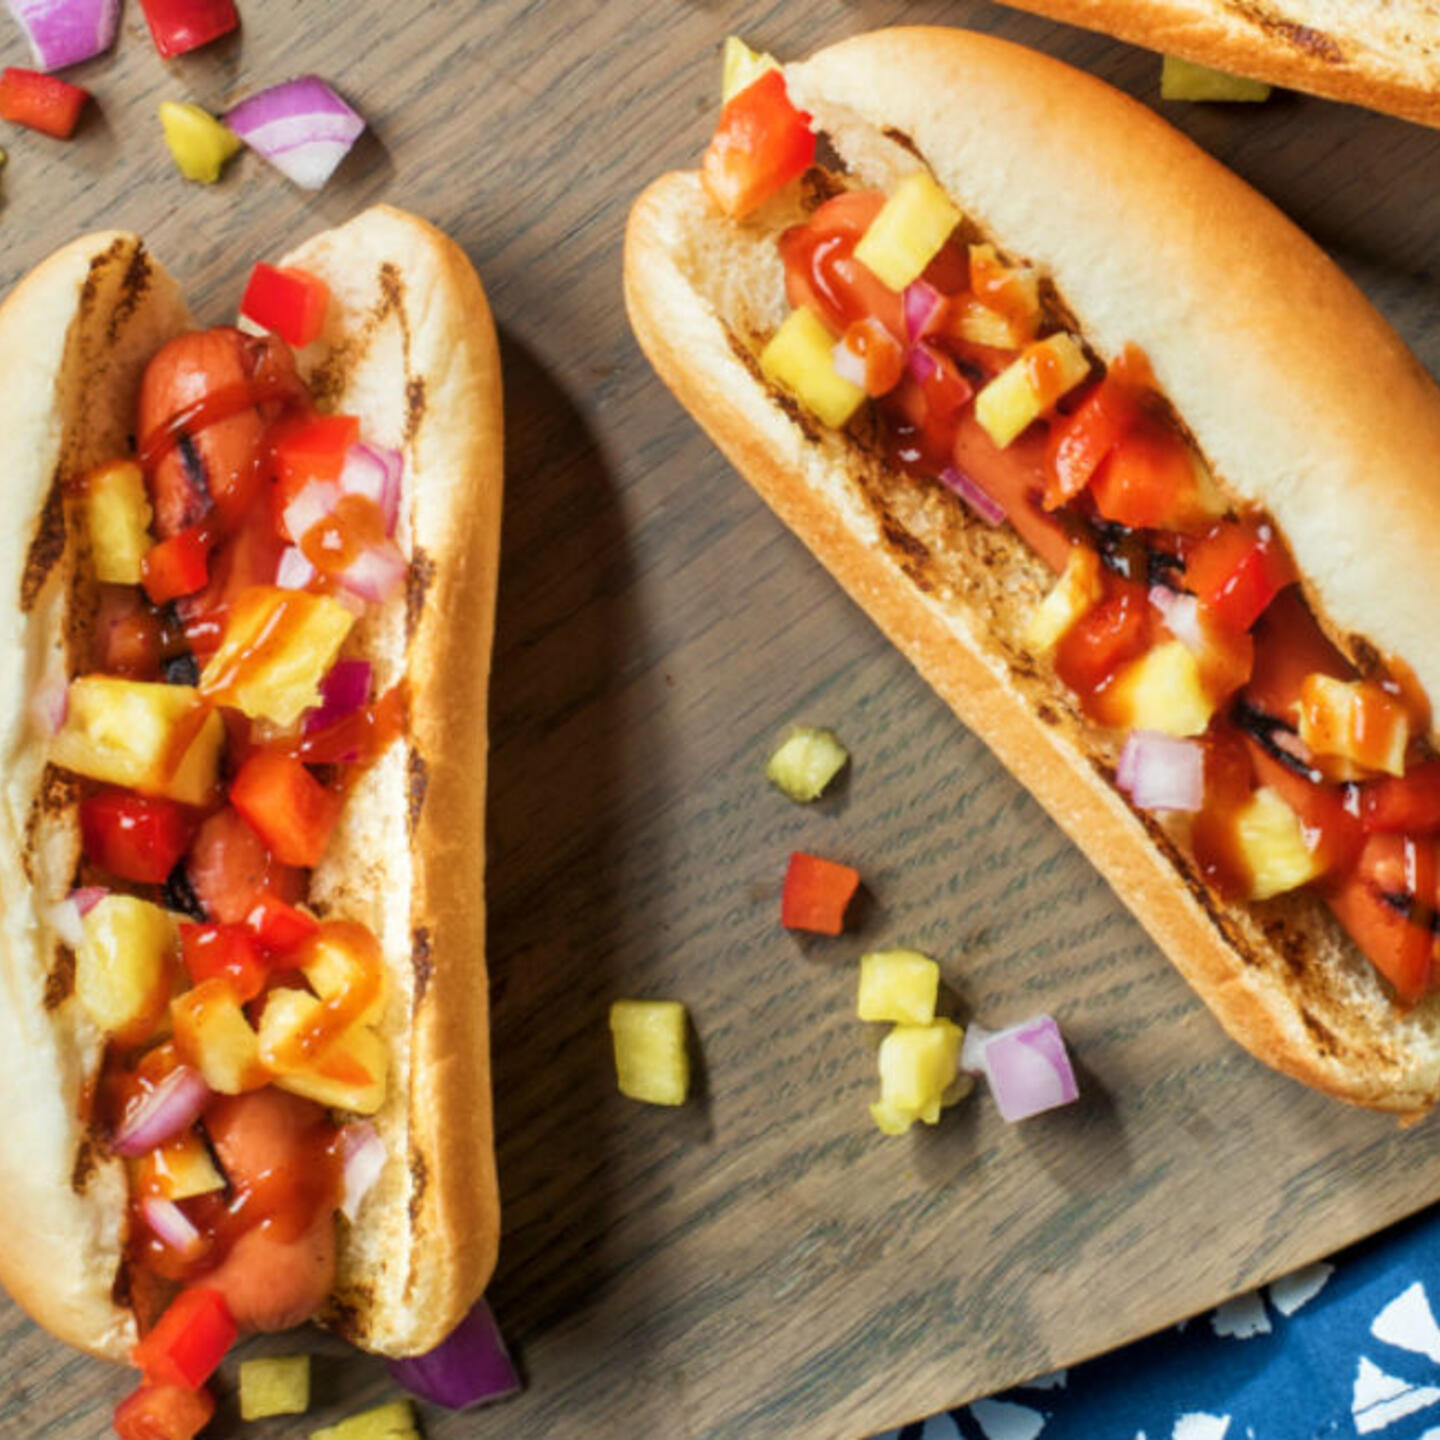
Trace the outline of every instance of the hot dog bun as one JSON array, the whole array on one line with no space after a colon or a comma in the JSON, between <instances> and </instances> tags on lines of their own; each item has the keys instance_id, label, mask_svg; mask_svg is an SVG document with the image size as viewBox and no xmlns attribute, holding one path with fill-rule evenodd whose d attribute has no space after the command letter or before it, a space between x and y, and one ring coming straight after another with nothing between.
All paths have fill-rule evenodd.
<instances>
[{"instance_id":1,"label":"hot dog bun","mask_svg":"<svg viewBox=\"0 0 1440 1440\"><path fill-rule=\"evenodd\" d=\"M1267 507L1286 535L1323 624L1353 655L1366 646L1409 662L1431 694L1440 694L1440 652L1427 639L1440 588L1431 559L1440 540L1440 495L1428 459L1440 442L1440 394L1392 331L1337 268L1273 207L1136 102L1063 64L995 39L959 31L908 29L859 36L785 69L790 91L863 184L886 188L923 163L989 237L1048 276L1088 342L1106 360L1134 342L1150 356L1159 383L1229 492ZM761 381L755 356L788 310L776 232L804 214L793 192L740 225L713 208L696 174L669 174L647 189L631 212L624 259L627 304L638 339L660 375L757 490L1090 857L1231 1034L1267 1063L1342 1099L1407 1115L1425 1111L1440 1095L1440 1001L1404 1013L1319 900L1302 892L1257 905L1222 903L1191 871L1162 825L1133 811L1112 785L1116 736L1087 722L1070 693L1019 642L1023 625L1052 578L1013 530L987 527L939 490L892 472L865 445L861 426L829 432Z\"/></svg>"},{"instance_id":2,"label":"hot dog bun","mask_svg":"<svg viewBox=\"0 0 1440 1440\"><path fill-rule=\"evenodd\" d=\"M498 1200L491 1131L483 897L487 687L498 554L501 465L500 373L494 330L481 285L462 251L434 227L401 211L379 206L286 257L329 283L332 300L322 338L297 356L322 406L360 414L366 435L404 452L406 480L397 538L412 565L404 592L367 616L346 648L371 661L381 685L409 677L410 729L355 786L310 892L316 910L365 922L382 941L391 986L384 1027L392 1069L385 1107L373 1119L387 1146L386 1168L351 1226L341 1220L337 1286L324 1320L359 1345L393 1356L426 1352L461 1319L493 1269L498 1237ZM0 310L0 360L10 499L0 562L13 587L0 666L0 711L8 728L5 822L11 862L4 866L0 1105L13 1119L0 1146L0 1184L11 1220L0 1240L0 1280L38 1321L73 1346L121 1360L135 1339L134 1318L118 1289L127 1192L124 1168L79 1118L102 1055L102 1040L69 992L74 963L49 924L46 909L72 886L81 855L74 783L45 763L46 738L28 720L30 696L66 650L78 656L86 639L84 529L62 520L64 486L107 457L127 453L143 366L161 344L191 326L177 287L132 234L102 234L77 240L28 275Z\"/></svg>"},{"instance_id":3,"label":"hot dog bun","mask_svg":"<svg viewBox=\"0 0 1440 1440\"><path fill-rule=\"evenodd\" d=\"M1106 33L1126 41L1240 75L1385 112L1429 126L1440 126L1440 66L1435 12L1421 0L1397 0L1385 6L1360 8L1317 0L1268 0L1262 4L1234 4L1219 0L1005 0L1019 8Z\"/></svg>"}]
</instances>

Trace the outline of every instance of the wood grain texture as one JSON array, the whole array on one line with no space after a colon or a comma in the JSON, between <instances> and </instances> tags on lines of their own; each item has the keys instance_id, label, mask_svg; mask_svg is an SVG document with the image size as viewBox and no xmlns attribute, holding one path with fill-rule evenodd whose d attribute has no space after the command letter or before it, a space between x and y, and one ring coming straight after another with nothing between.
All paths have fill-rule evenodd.
<instances>
[{"instance_id":1,"label":"wood grain texture","mask_svg":"<svg viewBox=\"0 0 1440 1440\"><path fill-rule=\"evenodd\" d=\"M508 484L492 706L490 932L504 1237L492 1298L530 1381L525 1397L488 1413L424 1417L431 1437L861 1436L1080 1358L1188 1314L1380 1227L1440 1195L1433 1122L1415 1131L1338 1107L1270 1074L1230 1044L1078 854L738 480L655 380L627 332L620 304L620 237L629 201L656 172L695 163L714 117L719 40L731 29L787 55L878 24L968 22L1053 51L1158 104L1154 57L983 3L814 0L638 6L580 0L399 7L370 0L288 6L249 0L245 34L168 67L156 58L132 3L115 53L75 73L100 99L74 145L6 135L4 287L66 237L102 225L137 227L189 288L202 318L225 317L251 262L382 197L426 214L456 235L481 270L503 335ZM1167 107L1169 116L1274 198L1328 246L1439 372L1440 290L1428 268L1440 208L1440 135L1320 102L1285 96L1260 109ZM982 1097L911 1140L883 1141L869 1126L876 1036L851 1018L857 954L888 942L931 949L962 1008L996 1024L1044 1008L1061 1016L1083 1074L1080 1106L1009 1129ZM153 116L159 98L191 96L218 109L261 84L309 69L330 77L369 118L373 128L324 193L308 198L247 155L213 191L185 185L170 169ZM0 1436L100 1437L132 1377L67 1352L0 1305ZM622 994L682 997L694 1015L700 1093L684 1111L647 1110L615 1094L604 1012ZM778 929L778 881L795 846L857 863L867 880L861 928L838 942L802 941ZM838 795L809 810L790 806L762 782L764 756L791 720L835 726L857 759ZM241 1352L315 1350L317 1411L252 1430L293 1437L392 1393L382 1365L313 1333L252 1343ZM232 1360L223 1371L220 1434L236 1434ZM4 29L0 63L25 63L17 34Z\"/></svg>"}]
</instances>

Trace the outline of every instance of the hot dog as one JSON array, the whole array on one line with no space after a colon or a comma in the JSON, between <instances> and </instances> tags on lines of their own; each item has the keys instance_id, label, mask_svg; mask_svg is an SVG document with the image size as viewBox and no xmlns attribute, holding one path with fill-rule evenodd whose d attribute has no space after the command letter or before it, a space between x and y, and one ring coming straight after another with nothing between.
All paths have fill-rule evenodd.
<instances>
[{"instance_id":1,"label":"hot dog","mask_svg":"<svg viewBox=\"0 0 1440 1440\"><path fill-rule=\"evenodd\" d=\"M637 200L627 229L625 287L633 328L659 374L752 484L1085 851L1233 1036L1271 1066L1354 1104L1421 1114L1440 1096L1440 1001L1436 1001L1435 736L1429 698L1440 692L1440 651L1431 640L1440 499L1429 458L1440 444L1440 395L1400 340L1342 273L1274 208L1138 104L1066 66L989 37L948 30L898 30L854 38L780 70L753 56L697 173L664 176ZM816 134L830 141L839 165L816 166Z\"/></svg>"},{"instance_id":2,"label":"hot dog","mask_svg":"<svg viewBox=\"0 0 1440 1440\"><path fill-rule=\"evenodd\" d=\"M10 704L0 1042L0 1102L17 1120L0 1146L0 1186L11 1222L0 1246L0 1279L37 1320L69 1343L109 1359L141 1356L147 1384L164 1385L137 1340L189 1295L242 1330L270 1330L316 1318L365 1348L396 1357L430 1351L483 1291L497 1253L498 1209L490 1115L483 903L486 697L501 505L500 384L494 329L478 278L455 243L418 218L381 206L304 244L280 264L323 309L294 345L254 324L194 330L176 286L133 234L107 233L72 242L25 278L0 310L11 515L0 558L12 587L1 685Z\"/></svg>"}]
</instances>

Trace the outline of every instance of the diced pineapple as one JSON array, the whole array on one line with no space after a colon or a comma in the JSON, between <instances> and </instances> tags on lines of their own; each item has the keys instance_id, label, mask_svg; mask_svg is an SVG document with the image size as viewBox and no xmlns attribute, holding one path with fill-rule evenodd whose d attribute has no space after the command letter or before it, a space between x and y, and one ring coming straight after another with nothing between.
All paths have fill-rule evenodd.
<instances>
[{"instance_id":1,"label":"diced pineapple","mask_svg":"<svg viewBox=\"0 0 1440 1440\"><path fill-rule=\"evenodd\" d=\"M1297 708L1299 737L1315 755L1338 757L1352 761L1359 766L1397 776L1404 775L1406 751L1410 736L1409 720L1403 705L1373 682L1346 682L1321 673L1312 673L1304 679Z\"/></svg>"},{"instance_id":2,"label":"diced pineapple","mask_svg":"<svg viewBox=\"0 0 1440 1440\"><path fill-rule=\"evenodd\" d=\"M1164 55L1162 64L1161 95L1162 100L1201 102L1263 102L1269 98L1271 87L1267 83L1237 76L1171 55Z\"/></svg>"},{"instance_id":3,"label":"diced pineapple","mask_svg":"<svg viewBox=\"0 0 1440 1440\"><path fill-rule=\"evenodd\" d=\"M75 993L84 1009L105 1034L133 1042L144 1039L164 1011L169 992L169 966L178 946L178 933L173 917L160 907L133 896L110 894L101 899L83 918L84 941L76 954Z\"/></svg>"},{"instance_id":4,"label":"diced pineapple","mask_svg":"<svg viewBox=\"0 0 1440 1440\"><path fill-rule=\"evenodd\" d=\"M858 1018L864 1021L890 1021L925 1026L934 1020L940 977L939 966L934 960L916 951L904 949L868 953L861 957L857 1009Z\"/></svg>"},{"instance_id":5,"label":"diced pineapple","mask_svg":"<svg viewBox=\"0 0 1440 1440\"><path fill-rule=\"evenodd\" d=\"M374 1114L385 1098L387 1055L384 1040L365 1024L355 1024L327 1043L317 1054L294 1061L294 1037L319 1017L323 1002L306 991L281 987L270 992L259 1024L259 1052L277 1087L331 1107L360 1114Z\"/></svg>"},{"instance_id":6,"label":"diced pineapple","mask_svg":"<svg viewBox=\"0 0 1440 1440\"><path fill-rule=\"evenodd\" d=\"M939 183L926 171L916 171L900 181L855 247L854 257L894 292L901 292L921 275L963 218L962 214Z\"/></svg>"},{"instance_id":7,"label":"diced pineapple","mask_svg":"<svg viewBox=\"0 0 1440 1440\"><path fill-rule=\"evenodd\" d=\"M1178 737L1197 736L1205 731L1216 705L1203 684L1200 662L1182 641L1173 640L1157 645L1129 665L1114 682L1111 703L1125 728L1158 732Z\"/></svg>"},{"instance_id":8,"label":"diced pineapple","mask_svg":"<svg viewBox=\"0 0 1440 1440\"><path fill-rule=\"evenodd\" d=\"M188 686L134 681L94 674L71 681L66 718L51 747L51 760L57 765L87 777L193 805L204 805L212 798L225 731L220 715L208 709L196 689Z\"/></svg>"},{"instance_id":9,"label":"diced pineapple","mask_svg":"<svg viewBox=\"0 0 1440 1440\"><path fill-rule=\"evenodd\" d=\"M354 1415L336 1424L310 1433L309 1440L420 1440L413 1407L408 1400L396 1400Z\"/></svg>"},{"instance_id":10,"label":"diced pineapple","mask_svg":"<svg viewBox=\"0 0 1440 1440\"><path fill-rule=\"evenodd\" d=\"M1064 571L1032 615L1022 636L1022 642L1035 657L1044 657L1050 653L1073 624L1098 603L1103 593L1099 552L1086 545L1075 545L1070 551Z\"/></svg>"},{"instance_id":11,"label":"diced pineapple","mask_svg":"<svg viewBox=\"0 0 1440 1440\"><path fill-rule=\"evenodd\" d=\"M1029 342L1038 330L1041 318L1039 274L1031 267L1006 265L999 257L993 245L987 243L969 246L969 266L974 305L961 308L960 334L973 342L1016 349Z\"/></svg>"},{"instance_id":12,"label":"diced pineapple","mask_svg":"<svg viewBox=\"0 0 1440 1440\"><path fill-rule=\"evenodd\" d=\"M687 1016L684 1004L675 1001L619 1000L611 1004L609 1020L613 1041L618 1087L625 1096L651 1104L680 1105L687 1099L690 1071L686 1039Z\"/></svg>"},{"instance_id":13,"label":"diced pineapple","mask_svg":"<svg viewBox=\"0 0 1440 1440\"><path fill-rule=\"evenodd\" d=\"M881 1091L880 1104L896 1110L910 1112L930 1124L938 1119L942 1099L955 1080L963 1029L947 1019L937 1019L925 1025L897 1024L883 1040L879 1052Z\"/></svg>"},{"instance_id":14,"label":"diced pineapple","mask_svg":"<svg viewBox=\"0 0 1440 1440\"><path fill-rule=\"evenodd\" d=\"M95 577L102 583L140 584L142 559L152 543L150 532L152 513L141 468L132 461L115 461L91 472L86 481L85 513L91 551L90 564Z\"/></svg>"},{"instance_id":15,"label":"diced pineapple","mask_svg":"<svg viewBox=\"0 0 1440 1440\"><path fill-rule=\"evenodd\" d=\"M306 709L319 703L319 684L330 668L356 617L334 597L271 586L254 586L242 591L232 605L222 641L201 675L200 692L215 703L236 707L249 717L269 720L282 727L292 725Z\"/></svg>"},{"instance_id":16,"label":"diced pineapple","mask_svg":"<svg viewBox=\"0 0 1440 1440\"><path fill-rule=\"evenodd\" d=\"M724 42L722 80L722 103L727 103L770 70L780 68L778 61L769 53L753 51L739 36L729 35Z\"/></svg>"},{"instance_id":17,"label":"diced pineapple","mask_svg":"<svg viewBox=\"0 0 1440 1440\"><path fill-rule=\"evenodd\" d=\"M1089 375L1090 365L1076 339L1063 331L1029 345L1022 354L978 393L975 400L975 417L997 447L1004 449L1032 423Z\"/></svg>"},{"instance_id":18,"label":"diced pineapple","mask_svg":"<svg viewBox=\"0 0 1440 1440\"><path fill-rule=\"evenodd\" d=\"M137 1176L136 1193L156 1194L171 1200L181 1200L224 1188L226 1181L212 1160L209 1150L194 1129L189 1128L136 1161Z\"/></svg>"},{"instance_id":19,"label":"diced pineapple","mask_svg":"<svg viewBox=\"0 0 1440 1440\"><path fill-rule=\"evenodd\" d=\"M307 981L322 1001L334 999L357 987L371 983L372 976L378 980L377 994L357 1018L357 1023L374 1026L382 1018L386 1001L387 977L375 939L363 927L342 922L326 922L307 944L300 967Z\"/></svg>"},{"instance_id":20,"label":"diced pineapple","mask_svg":"<svg viewBox=\"0 0 1440 1440\"><path fill-rule=\"evenodd\" d=\"M1014 349L1025 343L1028 337L1020 335L1016 322L970 295L958 298L954 312L956 330L963 339L973 344L1002 349Z\"/></svg>"},{"instance_id":21,"label":"diced pineapple","mask_svg":"<svg viewBox=\"0 0 1440 1440\"><path fill-rule=\"evenodd\" d=\"M306 1413L310 1404L310 1357L303 1355L266 1357L241 1361L239 1369L239 1392L242 1420L249 1421L278 1415Z\"/></svg>"},{"instance_id":22,"label":"diced pineapple","mask_svg":"<svg viewBox=\"0 0 1440 1440\"><path fill-rule=\"evenodd\" d=\"M869 1107L870 1113L878 1129L883 1133L889 1135L901 1135L907 1132L919 1117L916 1112L895 1107L882 1102L872 1102Z\"/></svg>"},{"instance_id":23,"label":"diced pineapple","mask_svg":"<svg viewBox=\"0 0 1440 1440\"><path fill-rule=\"evenodd\" d=\"M799 803L808 803L818 798L847 762L849 754L832 731L825 729L802 727L794 730L769 759L766 770L767 779L789 798Z\"/></svg>"},{"instance_id":24,"label":"diced pineapple","mask_svg":"<svg viewBox=\"0 0 1440 1440\"><path fill-rule=\"evenodd\" d=\"M201 982L170 1002L176 1047L184 1058L199 1070L211 1089L223 1094L237 1094L263 1086L270 1077L260 1058L256 1033L250 1024L231 984L219 976Z\"/></svg>"},{"instance_id":25,"label":"diced pineapple","mask_svg":"<svg viewBox=\"0 0 1440 1440\"><path fill-rule=\"evenodd\" d=\"M834 338L811 309L801 307L791 313L765 347L760 357L761 374L772 384L786 391L831 428L843 427L866 397L864 389L841 377L834 368Z\"/></svg>"},{"instance_id":26,"label":"diced pineapple","mask_svg":"<svg viewBox=\"0 0 1440 1440\"><path fill-rule=\"evenodd\" d=\"M1305 884L1322 873L1320 862L1308 843L1299 817L1278 792L1266 786L1254 791L1236 818L1237 845L1251 877L1250 899L1263 900Z\"/></svg>"}]
</instances>

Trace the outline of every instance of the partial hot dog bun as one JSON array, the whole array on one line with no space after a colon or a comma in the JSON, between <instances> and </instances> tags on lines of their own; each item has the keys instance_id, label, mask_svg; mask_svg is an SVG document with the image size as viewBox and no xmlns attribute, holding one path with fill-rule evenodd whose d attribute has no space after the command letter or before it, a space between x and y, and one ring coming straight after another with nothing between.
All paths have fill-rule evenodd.
<instances>
[{"instance_id":1,"label":"partial hot dog bun","mask_svg":"<svg viewBox=\"0 0 1440 1440\"><path fill-rule=\"evenodd\" d=\"M1266 0L1262 3L1235 4L1222 0L1004 0L1008 4L1236 74L1389 113L1429 126L1440 126L1440 33L1434 8L1423 0L1391 0L1388 4L1358 6L1332 0Z\"/></svg>"},{"instance_id":2,"label":"partial hot dog bun","mask_svg":"<svg viewBox=\"0 0 1440 1440\"><path fill-rule=\"evenodd\" d=\"M1047 275L1091 346L1108 361L1134 342L1230 494L1266 506L1286 536L1323 625L1354 655L1370 649L1405 660L1440 697L1440 649L1430 641L1439 595L1440 487L1429 459L1440 445L1440 393L1360 291L1277 210L1138 103L1068 66L996 39L954 30L902 29L855 37L785 69L792 98L810 112L860 184L885 188L923 164L1003 252ZM1053 578L1010 527L988 528L944 490L891 471L866 443L863 420L832 433L762 382L756 356L788 311L776 233L804 216L804 196L783 197L742 225L716 211L695 174L670 174L649 187L632 210L626 241L625 292L635 334L660 375L755 488L1095 863L1232 1036L1267 1063L1344 1100L1406 1114L1424 1112L1440 1095L1440 1001L1404 1013L1319 900L1301 893L1254 905L1224 905L1198 880L1162 826L1134 812L1113 787L1116 736L1089 723L1063 685L1020 642L1023 626Z\"/></svg>"},{"instance_id":3,"label":"partial hot dog bun","mask_svg":"<svg viewBox=\"0 0 1440 1440\"><path fill-rule=\"evenodd\" d=\"M405 487L397 538L412 564L405 592L358 624L346 651L371 660L379 687L409 677L410 729L355 786L310 892L316 910L365 922L381 940L391 982L384 1028L392 1068L385 1105L373 1119L388 1148L385 1169L351 1225L341 1219L338 1284L324 1320L359 1345L390 1355L423 1353L440 1341L481 1293L495 1262L499 1222L490 1104L483 878L487 695L501 507L501 388L496 338L482 286L462 251L435 227L397 210L378 206L285 257L327 280L333 297L323 336L298 356L321 406L361 415L364 436L405 453ZM11 1118L0 1146L0 1187L10 1221L0 1239L0 1281L37 1320L65 1341L106 1358L124 1359L135 1337L133 1316L117 1290L127 1201L124 1169L79 1119L102 1054L102 1040L69 993L74 964L46 919L46 908L70 890L81 857L74 786L45 762L45 737L28 721L29 699L57 657L85 640L83 528L57 524L64 484L128 447L144 363L168 339L192 326L175 285L132 234L104 234L75 241L28 276L0 310L0 405L10 489L0 559L16 598L0 611L0 714L7 729L4 823L12 862L2 867L4 955L0 955L0 1110Z\"/></svg>"}]
</instances>

